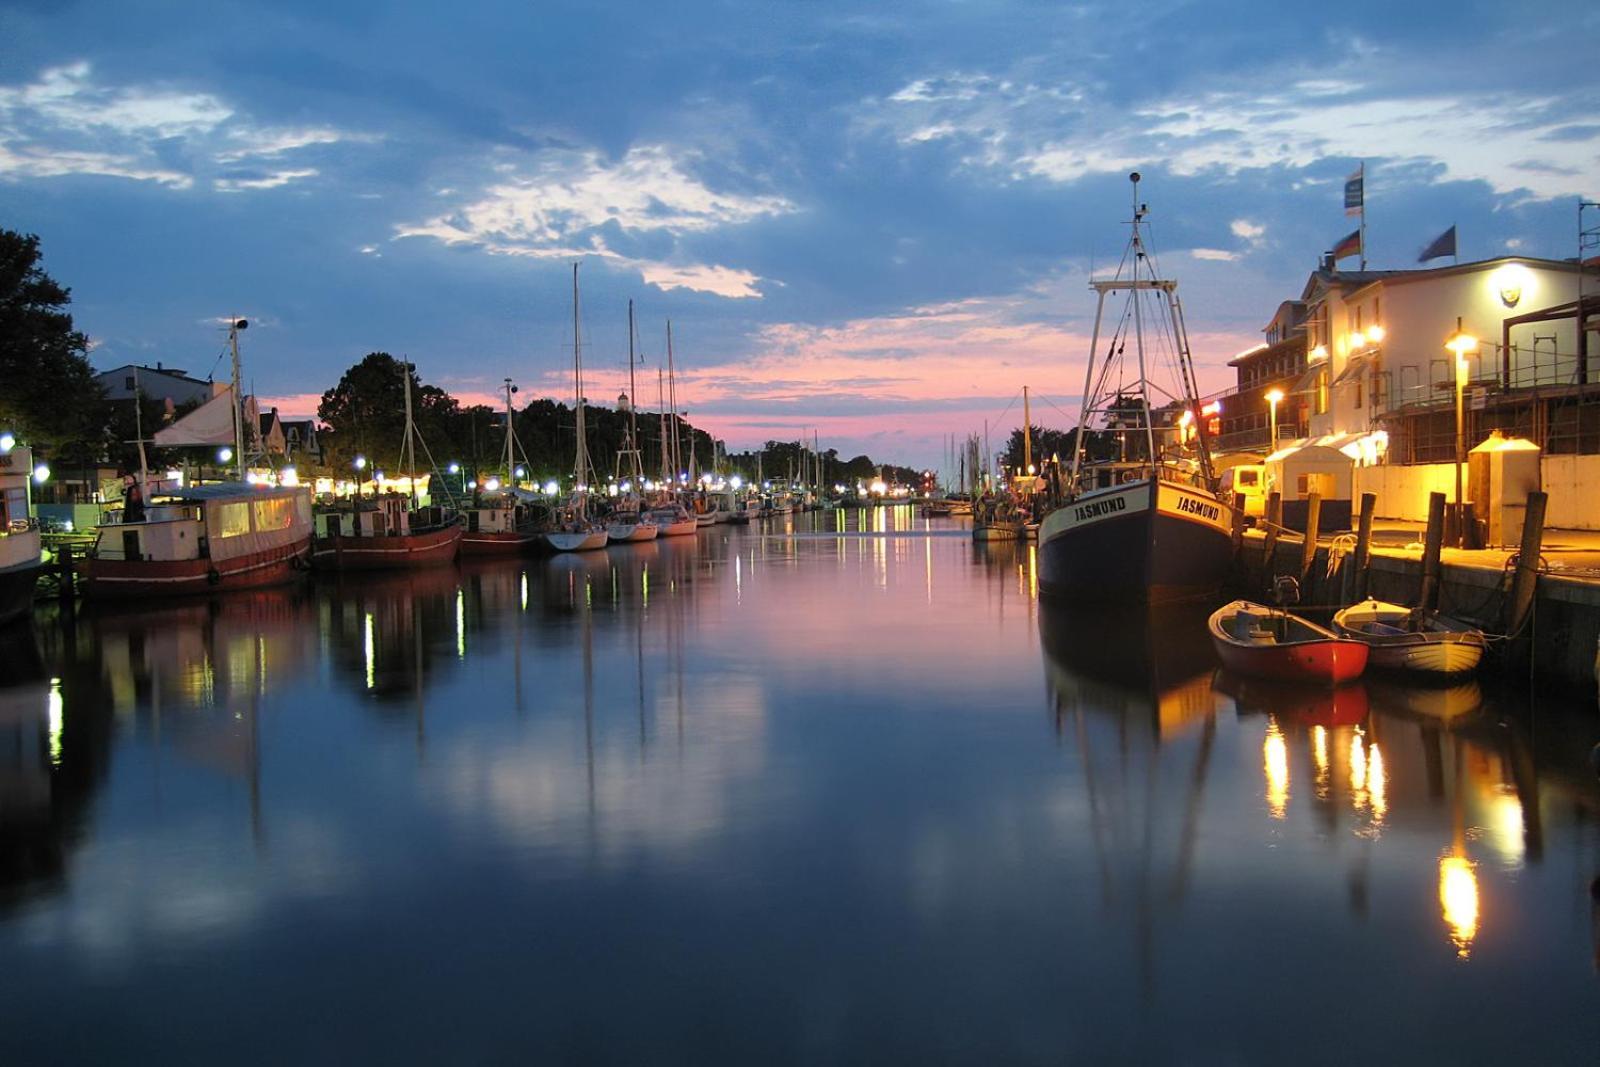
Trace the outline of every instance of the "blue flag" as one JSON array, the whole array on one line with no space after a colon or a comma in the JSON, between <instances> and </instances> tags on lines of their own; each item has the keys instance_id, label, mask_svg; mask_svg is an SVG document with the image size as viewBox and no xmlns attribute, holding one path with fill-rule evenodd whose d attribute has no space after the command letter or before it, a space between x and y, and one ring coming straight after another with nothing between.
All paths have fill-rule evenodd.
<instances>
[{"instance_id":1,"label":"blue flag","mask_svg":"<svg viewBox=\"0 0 1600 1067\"><path fill-rule=\"evenodd\" d=\"M1364 205L1364 168L1359 169L1346 180L1344 187L1344 205L1346 215L1359 215L1363 213Z\"/></svg>"},{"instance_id":2,"label":"blue flag","mask_svg":"<svg viewBox=\"0 0 1600 1067\"><path fill-rule=\"evenodd\" d=\"M1456 226L1452 225L1423 249L1418 259L1418 263L1425 263L1433 259L1445 256L1457 256L1457 241Z\"/></svg>"}]
</instances>

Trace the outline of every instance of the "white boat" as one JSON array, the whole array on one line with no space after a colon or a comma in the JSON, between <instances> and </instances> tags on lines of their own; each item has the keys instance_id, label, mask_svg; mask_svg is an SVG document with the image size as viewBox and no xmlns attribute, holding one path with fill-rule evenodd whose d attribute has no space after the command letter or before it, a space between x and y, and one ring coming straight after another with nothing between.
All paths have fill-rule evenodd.
<instances>
[{"instance_id":1,"label":"white boat","mask_svg":"<svg viewBox=\"0 0 1600 1067\"><path fill-rule=\"evenodd\" d=\"M1370 598L1335 613L1333 620L1333 629L1341 635L1368 644L1370 651L1370 666L1375 669L1435 675L1463 675L1475 670L1480 664L1486 645L1484 633L1471 625L1430 610L1414 609Z\"/></svg>"},{"instance_id":2,"label":"white boat","mask_svg":"<svg viewBox=\"0 0 1600 1067\"><path fill-rule=\"evenodd\" d=\"M588 499L588 486L594 483L594 472L588 455L585 416L585 404L581 363L578 264L573 264L573 293L575 436L574 490L566 505L561 509L552 528L544 533L545 542L554 550L560 552L587 551L604 548L609 540L607 528L591 518Z\"/></svg>"},{"instance_id":3,"label":"white boat","mask_svg":"<svg viewBox=\"0 0 1600 1067\"><path fill-rule=\"evenodd\" d=\"M1112 486L1104 486L1094 465L1085 463L1083 449L1074 452L1065 501L1044 517L1039 532L1039 585L1042 593L1075 600L1158 603L1209 598L1219 591L1232 557L1232 506L1218 497L1175 282L1157 277L1144 242L1146 206L1139 201L1138 173L1133 174L1132 236L1115 278L1090 283L1099 295L1078 427L1099 425L1119 436L1124 451L1134 462ZM1173 428L1157 427L1152 391L1180 397L1187 417ZM1151 371L1163 352L1170 354L1180 379L1172 388L1151 382ZM1106 302L1115 294L1124 306L1107 315ZM1110 328L1109 346L1102 344L1102 325Z\"/></svg>"},{"instance_id":4,"label":"white boat","mask_svg":"<svg viewBox=\"0 0 1600 1067\"><path fill-rule=\"evenodd\" d=\"M648 513L659 528L660 537L675 537L695 534L699 524L694 516L680 504L673 504L654 508Z\"/></svg>"},{"instance_id":5,"label":"white boat","mask_svg":"<svg viewBox=\"0 0 1600 1067\"><path fill-rule=\"evenodd\" d=\"M636 543L656 540L659 533L659 528L651 514L636 512L624 512L613 515L606 528L607 536L610 543Z\"/></svg>"},{"instance_id":6,"label":"white boat","mask_svg":"<svg viewBox=\"0 0 1600 1067\"><path fill-rule=\"evenodd\" d=\"M13 446L0 452L0 624L31 614L35 584L42 567L40 532L31 508L30 485L33 469L31 448Z\"/></svg>"}]
</instances>

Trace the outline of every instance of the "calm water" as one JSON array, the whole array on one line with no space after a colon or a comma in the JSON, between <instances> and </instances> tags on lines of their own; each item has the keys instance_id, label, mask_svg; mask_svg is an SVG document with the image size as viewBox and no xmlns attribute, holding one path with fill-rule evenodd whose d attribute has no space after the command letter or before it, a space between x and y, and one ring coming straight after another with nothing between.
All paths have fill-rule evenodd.
<instances>
[{"instance_id":1,"label":"calm water","mask_svg":"<svg viewBox=\"0 0 1600 1067\"><path fill-rule=\"evenodd\" d=\"M1600 1038L1597 921L1588 886L1600 872L1600 794L1585 761L1596 732L1594 707L1568 701L1516 708L1476 688L1409 691L1369 683L1329 698L1253 688L1216 674L1200 621L1190 612L1133 620L1074 614L1036 601L1028 547L972 545L959 527L896 512L805 515L794 537L723 526L694 538L573 557L494 563L133 611L95 612L6 635L0 696L0 1061L981 1062L1594 1062Z\"/></svg>"}]
</instances>

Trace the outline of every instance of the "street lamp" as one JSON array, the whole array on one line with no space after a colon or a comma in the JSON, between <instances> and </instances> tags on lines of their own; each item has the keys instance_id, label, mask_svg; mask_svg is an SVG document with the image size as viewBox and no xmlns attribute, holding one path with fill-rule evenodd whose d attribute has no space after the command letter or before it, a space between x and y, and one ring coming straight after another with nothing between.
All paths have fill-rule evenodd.
<instances>
[{"instance_id":1,"label":"street lamp","mask_svg":"<svg viewBox=\"0 0 1600 1067\"><path fill-rule=\"evenodd\" d=\"M1479 339L1463 330L1461 318L1458 316L1456 332L1446 341L1445 347L1454 354L1456 435L1455 492L1454 496L1457 515L1457 547L1462 547L1465 539L1465 517L1463 507L1463 469L1465 458L1464 392L1468 380L1469 368L1466 356L1478 350Z\"/></svg>"},{"instance_id":2,"label":"street lamp","mask_svg":"<svg viewBox=\"0 0 1600 1067\"><path fill-rule=\"evenodd\" d=\"M1269 454L1277 452L1277 412L1278 404L1283 400L1285 395L1281 389L1273 388L1264 395L1269 405L1270 431L1270 445Z\"/></svg>"}]
</instances>

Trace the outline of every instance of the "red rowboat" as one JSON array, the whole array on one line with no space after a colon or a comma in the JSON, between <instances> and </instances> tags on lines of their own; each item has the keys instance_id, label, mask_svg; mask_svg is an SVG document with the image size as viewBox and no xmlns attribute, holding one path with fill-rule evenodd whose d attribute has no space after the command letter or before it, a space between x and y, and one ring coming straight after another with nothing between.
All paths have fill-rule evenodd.
<instances>
[{"instance_id":1,"label":"red rowboat","mask_svg":"<svg viewBox=\"0 0 1600 1067\"><path fill-rule=\"evenodd\" d=\"M1241 599L1224 606L1211 615L1208 624L1214 647L1226 668L1253 677L1289 682L1337 685L1359 678L1366 667L1369 649L1362 643L1344 638L1301 617Z\"/></svg>"}]
</instances>

